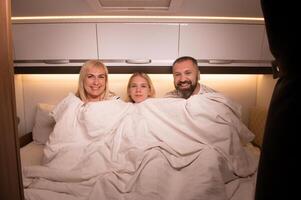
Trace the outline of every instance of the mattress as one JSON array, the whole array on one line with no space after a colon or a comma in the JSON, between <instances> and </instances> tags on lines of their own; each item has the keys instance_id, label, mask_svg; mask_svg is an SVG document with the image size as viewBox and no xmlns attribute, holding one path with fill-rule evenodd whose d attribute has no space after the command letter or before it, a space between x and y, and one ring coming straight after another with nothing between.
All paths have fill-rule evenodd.
<instances>
[{"instance_id":1,"label":"mattress","mask_svg":"<svg viewBox=\"0 0 301 200\"><path fill-rule=\"evenodd\" d=\"M20 149L21 165L24 166L36 165L40 165L42 161L43 155L43 149L44 145L42 144L38 144L34 142L30 142L30 143L26 145Z\"/></svg>"}]
</instances>

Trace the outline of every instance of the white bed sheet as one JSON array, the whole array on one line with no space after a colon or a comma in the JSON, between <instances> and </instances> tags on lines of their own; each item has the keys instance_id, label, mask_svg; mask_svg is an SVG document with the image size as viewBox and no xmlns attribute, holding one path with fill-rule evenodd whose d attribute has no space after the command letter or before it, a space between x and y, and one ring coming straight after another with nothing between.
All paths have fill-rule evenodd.
<instances>
[{"instance_id":1,"label":"white bed sheet","mask_svg":"<svg viewBox=\"0 0 301 200\"><path fill-rule=\"evenodd\" d=\"M44 144L38 144L33 141L21 148L20 149L21 162L22 166L40 165L42 163L43 153ZM253 154L259 159L260 153L260 148L259 148L255 146L251 143L248 143L245 147L249 152Z\"/></svg>"},{"instance_id":2,"label":"white bed sheet","mask_svg":"<svg viewBox=\"0 0 301 200\"><path fill-rule=\"evenodd\" d=\"M231 183L227 185L227 189L231 190L231 187L235 187L239 186L233 195L231 199L232 200L253 200L254 198L255 191L256 179L257 174L255 174L251 177L237 179ZM45 145L41 144L38 144L32 141L28 144L20 149L21 162L22 166L22 167L35 165L39 165L42 163L43 153L43 149ZM253 154L259 159L260 153L260 149L252 144L253 143L248 143L245 147L249 152Z\"/></svg>"},{"instance_id":3,"label":"white bed sheet","mask_svg":"<svg viewBox=\"0 0 301 200\"><path fill-rule=\"evenodd\" d=\"M238 184L239 186L234 194L231 199L232 200L254 200L255 198L255 188L256 186L257 170L255 174L254 174L250 177L245 178L241 178L234 181L240 182L238 183L231 183L234 184ZM259 148L255 146L251 143L247 143L249 144L246 144L245 149L252 154L259 160L260 154L260 148ZM230 185L232 184L228 184L228 188Z\"/></svg>"},{"instance_id":4,"label":"white bed sheet","mask_svg":"<svg viewBox=\"0 0 301 200\"><path fill-rule=\"evenodd\" d=\"M229 104L228 109L220 105L225 103L223 97L217 96L196 97L188 102L181 100L167 99L148 101L135 107L119 102L104 102L97 104L89 104L82 108L81 102L72 96L66 99L61 106L56 109L56 118L57 124L48 142L48 148L42 151L43 147L31 144L23 151L23 160L24 174L27 199L33 199L37 196L45 197L40 199L86 199L99 199L100 195L117 199L140 199L147 190L152 200L152 194L161 199L195 199L195 197L205 197L199 199L239 199L250 200L254 199L254 194L257 163L251 155L258 150L249 144L244 147L240 145L250 142L248 130L238 121L235 114L237 110ZM43 157L44 166L35 166L27 168L26 165L39 165ZM172 174L165 180L160 180L165 177L167 172ZM27 156L31 150L38 157L31 155ZM179 188L187 191L177 193ZM159 175L154 177L154 172ZM143 111L143 115L137 115ZM183 198L175 195L183 195Z\"/></svg>"}]
</instances>

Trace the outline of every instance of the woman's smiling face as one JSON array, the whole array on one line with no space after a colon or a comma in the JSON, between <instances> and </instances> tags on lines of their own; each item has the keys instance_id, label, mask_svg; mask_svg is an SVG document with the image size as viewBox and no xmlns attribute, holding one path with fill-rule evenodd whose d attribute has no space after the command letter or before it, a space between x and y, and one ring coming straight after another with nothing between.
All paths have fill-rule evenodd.
<instances>
[{"instance_id":1,"label":"woman's smiling face","mask_svg":"<svg viewBox=\"0 0 301 200\"><path fill-rule=\"evenodd\" d=\"M91 66L93 67L88 67L86 70L86 75L84 79L84 87L88 101L98 101L103 99L106 85L106 73L104 68L102 67L95 67Z\"/></svg>"}]
</instances>

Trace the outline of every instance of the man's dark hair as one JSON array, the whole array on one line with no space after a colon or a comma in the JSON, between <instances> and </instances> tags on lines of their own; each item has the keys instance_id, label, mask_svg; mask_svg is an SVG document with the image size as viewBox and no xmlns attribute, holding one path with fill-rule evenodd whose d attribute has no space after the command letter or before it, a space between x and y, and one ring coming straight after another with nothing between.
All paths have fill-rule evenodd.
<instances>
[{"instance_id":1,"label":"man's dark hair","mask_svg":"<svg viewBox=\"0 0 301 200\"><path fill-rule=\"evenodd\" d=\"M198 65L197 60L195 58L188 56L183 56L178 58L173 62L173 66L177 63L178 63L188 60L192 61L192 62L197 68Z\"/></svg>"},{"instance_id":2,"label":"man's dark hair","mask_svg":"<svg viewBox=\"0 0 301 200\"><path fill-rule=\"evenodd\" d=\"M173 70L174 65L181 62L190 60L193 64L193 65L196 69L197 73L197 80L200 80L200 71L198 67L198 64L196 59L190 56L183 56L178 58L173 62L172 69Z\"/></svg>"}]
</instances>

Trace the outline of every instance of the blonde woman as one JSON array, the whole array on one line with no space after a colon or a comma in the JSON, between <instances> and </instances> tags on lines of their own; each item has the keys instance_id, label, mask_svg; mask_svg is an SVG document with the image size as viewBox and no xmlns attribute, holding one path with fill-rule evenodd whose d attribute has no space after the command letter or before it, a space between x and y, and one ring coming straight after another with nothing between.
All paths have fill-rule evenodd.
<instances>
[{"instance_id":1,"label":"blonde woman","mask_svg":"<svg viewBox=\"0 0 301 200\"><path fill-rule=\"evenodd\" d=\"M139 72L135 72L137 73L133 73L128 82L127 89L127 97L126 101L135 103L139 103L151 97L155 97L155 91L154 87L150 78L147 74Z\"/></svg>"},{"instance_id":2,"label":"blonde woman","mask_svg":"<svg viewBox=\"0 0 301 200\"><path fill-rule=\"evenodd\" d=\"M79 97L82 101L87 102L98 101L109 100L118 99L120 98L113 93L109 91L108 80L108 70L107 68L101 61L97 60L90 60L86 62L85 62L80 71L78 86L78 91L77 89L76 96Z\"/></svg>"}]
</instances>

